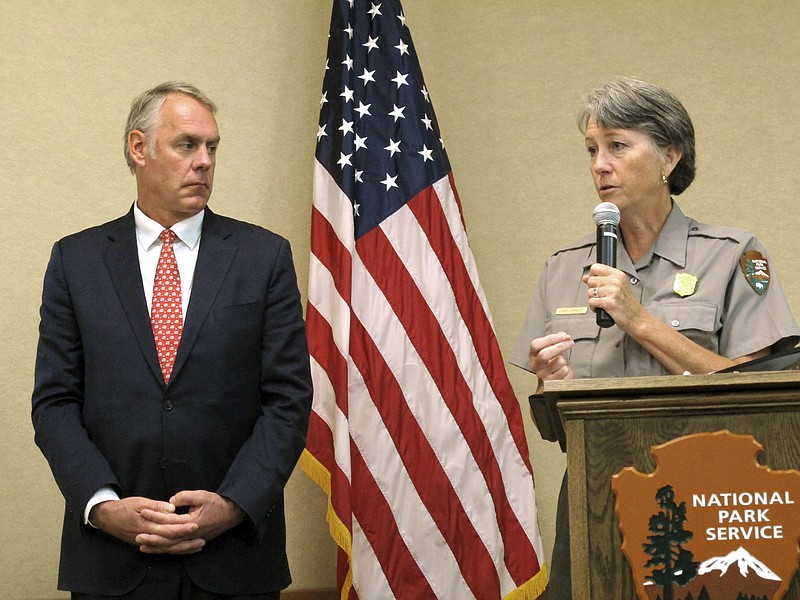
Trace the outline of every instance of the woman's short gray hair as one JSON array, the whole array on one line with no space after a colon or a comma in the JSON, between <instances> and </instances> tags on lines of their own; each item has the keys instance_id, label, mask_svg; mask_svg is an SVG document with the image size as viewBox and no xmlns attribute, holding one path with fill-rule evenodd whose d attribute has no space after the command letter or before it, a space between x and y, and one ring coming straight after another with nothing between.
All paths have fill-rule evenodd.
<instances>
[{"instance_id":1,"label":"woman's short gray hair","mask_svg":"<svg viewBox=\"0 0 800 600\"><path fill-rule=\"evenodd\" d=\"M578 115L578 128L585 134L589 119L593 118L602 127L612 129L634 129L649 135L658 148L664 149L671 145L682 153L682 157L668 178L670 193L679 195L690 185L695 176L695 140L693 124L685 108L675 96L668 91L656 85L632 78L620 78L608 82L590 94L585 105Z\"/></svg>"},{"instance_id":2,"label":"woman's short gray hair","mask_svg":"<svg viewBox=\"0 0 800 600\"><path fill-rule=\"evenodd\" d=\"M154 139L152 134L157 124L159 113L167 96L173 93L183 94L195 99L207 108L212 114L216 114L216 106L204 93L194 86L187 83L173 81L163 83L141 94L133 100L128 117L124 137L124 155L131 172L135 174L135 165L130 155L129 134L135 130L143 132L148 140L148 148L152 155Z\"/></svg>"}]
</instances>

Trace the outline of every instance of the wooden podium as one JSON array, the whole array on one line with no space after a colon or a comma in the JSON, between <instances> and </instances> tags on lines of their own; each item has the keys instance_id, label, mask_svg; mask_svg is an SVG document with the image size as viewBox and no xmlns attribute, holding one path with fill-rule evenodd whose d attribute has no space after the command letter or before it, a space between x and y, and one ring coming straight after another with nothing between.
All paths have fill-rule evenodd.
<instances>
[{"instance_id":1,"label":"wooden podium","mask_svg":"<svg viewBox=\"0 0 800 600\"><path fill-rule=\"evenodd\" d=\"M629 465L643 472L652 472L655 466L651 456L651 447L691 433L712 432L725 429L738 434L750 434L765 447L759 461L772 469L800 469L800 371L791 371L655 377L576 380L546 382L543 401L561 421L552 424L561 443L566 442L568 467L573 597L580 600L615 599L633 599L637 598L628 563L620 548L622 543L611 485L612 476ZM795 575L785 599L800 600L800 576Z\"/></svg>"}]
</instances>

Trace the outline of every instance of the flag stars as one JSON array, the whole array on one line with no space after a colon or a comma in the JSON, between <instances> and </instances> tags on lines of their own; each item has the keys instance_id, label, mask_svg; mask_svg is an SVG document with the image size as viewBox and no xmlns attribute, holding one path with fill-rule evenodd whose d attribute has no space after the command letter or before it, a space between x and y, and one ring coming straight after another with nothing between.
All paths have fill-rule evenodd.
<instances>
[{"instance_id":1,"label":"flag stars","mask_svg":"<svg viewBox=\"0 0 800 600\"><path fill-rule=\"evenodd\" d=\"M405 109L405 107L398 107L393 104L393 110L387 115L394 117L395 124L399 118L405 118L403 112Z\"/></svg>"},{"instance_id":2,"label":"flag stars","mask_svg":"<svg viewBox=\"0 0 800 600\"><path fill-rule=\"evenodd\" d=\"M393 157L395 153L401 153L399 146L401 142L400 140L396 141L396 142L390 138L389 141L389 145L383 149L390 152L390 156Z\"/></svg>"},{"instance_id":3,"label":"flag stars","mask_svg":"<svg viewBox=\"0 0 800 600\"><path fill-rule=\"evenodd\" d=\"M393 187L400 189L396 182L398 176L390 177L387 172L385 179L380 182L386 186L386 192Z\"/></svg>"},{"instance_id":4,"label":"flag stars","mask_svg":"<svg viewBox=\"0 0 800 600\"><path fill-rule=\"evenodd\" d=\"M385 0L361 0L340 23L337 38L335 29L331 34L331 40L338 40L337 53L330 56L323 84L316 142L319 154L327 161L327 167L352 201L352 215L358 227L369 227L375 217L371 204L373 196L384 196L398 202L421 182L441 176L441 167L448 164L426 85L417 69L411 39L403 29L407 27L404 15ZM362 11L357 21L355 11ZM408 94L401 90L409 86Z\"/></svg>"},{"instance_id":5,"label":"flag stars","mask_svg":"<svg viewBox=\"0 0 800 600\"><path fill-rule=\"evenodd\" d=\"M363 80L364 81L364 85L366 88L367 83L371 81L374 82L375 80L373 76L375 72L375 70L371 71L368 71L365 67L362 75L358 76L358 78Z\"/></svg>"},{"instance_id":6,"label":"flag stars","mask_svg":"<svg viewBox=\"0 0 800 600\"><path fill-rule=\"evenodd\" d=\"M363 102L359 101L359 105L357 109L356 107L354 110L359 113L359 118L363 118L364 114L365 115L371 116L371 112L370 114L369 109L371 106L371 104L364 105Z\"/></svg>"},{"instance_id":7,"label":"flag stars","mask_svg":"<svg viewBox=\"0 0 800 600\"><path fill-rule=\"evenodd\" d=\"M398 70L396 76L396 77L390 80L397 84L398 89L403 85L409 85L407 81L409 74L401 74Z\"/></svg>"},{"instance_id":8,"label":"flag stars","mask_svg":"<svg viewBox=\"0 0 800 600\"><path fill-rule=\"evenodd\" d=\"M343 119L342 124L338 130L343 132L343 137L350 133L354 133L353 126L353 122Z\"/></svg>"},{"instance_id":9,"label":"flag stars","mask_svg":"<svg viewBox=\"0 0 800 600\"><path fill-rule=\"evenodd\" d=\"M353 154L349 154L345 155L344 153L340 152L340 158L337 162L337 163L342 169L346 166L352 166L350 159L352 155Z\"/></svg>"},{"instance_id":10,"label":"flag stars","mask_svg":"<svg viewBox=\"0 0 800 600\"><path fill-rule=\"evenodd\" d=\"M370 36L368 36L368 41L361 45L367 48L367 53L368 53L373 49L379 49L377 42L379 38L380 37L373 38Z\"/></svg>"}]
</instances>

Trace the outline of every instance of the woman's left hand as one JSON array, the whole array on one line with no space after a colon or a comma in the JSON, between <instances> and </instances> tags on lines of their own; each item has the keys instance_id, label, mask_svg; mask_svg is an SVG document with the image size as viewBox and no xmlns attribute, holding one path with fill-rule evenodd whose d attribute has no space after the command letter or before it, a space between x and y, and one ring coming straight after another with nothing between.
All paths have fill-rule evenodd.
<instances>
[{"instance_id":1,"label":"woman's left hand","mask_svg":"<svg viewBox=\"0 0 800 600\"><path fill-rule=\"evenodd\" d=\"M592 310L603 309L612 317L619 328L628 333L635 323L644 316L645 312L641 304L634 295L626 274L621 270L597 263L591 266L588 274L583 277L583 282L587 284L588 288L589 305Z\"/></svg>"}]
</instances>

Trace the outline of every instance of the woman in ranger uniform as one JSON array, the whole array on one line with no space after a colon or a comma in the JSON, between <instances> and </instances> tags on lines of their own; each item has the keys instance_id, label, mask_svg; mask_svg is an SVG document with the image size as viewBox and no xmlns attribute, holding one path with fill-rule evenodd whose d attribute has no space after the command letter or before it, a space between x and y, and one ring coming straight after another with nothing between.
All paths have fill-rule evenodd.
<instances>
[{"instance_id":1,"label":"woman in ranger uniform","mask_svg":"<svg viewBox=\"0 0 800 600\"><path fill-rule=\"evenodd\" d=\"M695 176L695 144L693 124L684 107L671 93L658 86L634 79L611 80L590 95L577 120L584 135L595 189L601 201L614 203L621 213L617 269L596 262L595 232L555 252L546 262L511 357L511 362L536 374L540 393L546 380L576 378L639 376L713 372L796 345L800 332L764 247L753 235L740 229L702 224L684 215L672 197L683 193ZM571 599L568 512L565 477L559 499L550 588L550 600ZM603 329L596 324L595 310L603 309L615 320L615 326Z\"/></svg>"}]
</instances>

